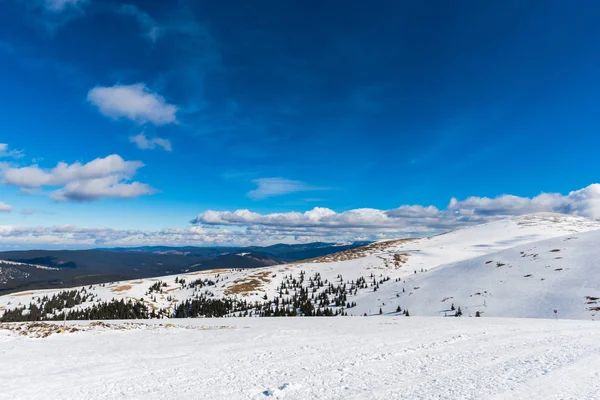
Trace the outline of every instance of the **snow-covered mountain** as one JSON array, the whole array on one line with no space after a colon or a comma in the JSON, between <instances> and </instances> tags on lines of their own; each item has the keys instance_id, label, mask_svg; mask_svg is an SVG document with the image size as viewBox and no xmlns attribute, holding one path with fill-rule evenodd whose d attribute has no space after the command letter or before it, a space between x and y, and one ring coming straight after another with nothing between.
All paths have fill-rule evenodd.
<instances>
[{"instance_id":1,"label":"snow-covered mountain","mask_svg":"<svg viewBox=\"0 0 600 400\"><path fill-rule=\"evenodd\" d=\"M345 317L341 318L253 318L205 319L96 322L70 321L65 324L0 324L0 398L25 400L54 399L111 400L115 399L176 400L323 399L339 400L354 399L467 400L488 399L569 400L598 399L600 392L600 324L590 321L477 318L398 317L382 318Z\"/></svg>"},{"instance_id":2,"label":"snow-covered mountain","mask_svg":"<svg viewBox=\"0 0 600 400\"><path fill-rule=\"evenodd\" d=\"M358 303L363 305L356 310L367 311L365 307L382 306L384 311L392 311L389 306L398 303L416 315L454 315L458 306L465 315L474 315L478 312L482 316L555 318L554 310L558 311L558 318L587 319L594 318L600 309L600 251L598 247L600 240L600 229L530 243L456 262L441 265L424 273L418 273L393 283L378 293L367 293Z\"/></svg>"},{"instance_id":3,"label":"snow-covered mountain","mask_svg":"<svg viewBox=\"0 0 600 400\"><path fill-rule=\"evenodd\" d=\"M427 238L384 241L307 261L248 270L242 269L219 269L85 287L86 298L74 309L82 309L102 301L129 299L143 302L149 309L169 315L184 301L192 299L233 299L244 302L247 309L256 302L273 305L271 310L292 307L284 303L299 297L303 290L316 308L355 315L395 314L399 307L413 315L454 315L459 306L465 316L478 314L485 316L552 318L556 308L560 318L594 319L600 292L600 276L594 263L600 256L594 245L600 238L600 223L583 218L558 214L543 213L509 218ZM0 297L0 311L35 302L43 296L50 297L59 290L42 290L15 294Z\"/></svg>"}]
</instances>

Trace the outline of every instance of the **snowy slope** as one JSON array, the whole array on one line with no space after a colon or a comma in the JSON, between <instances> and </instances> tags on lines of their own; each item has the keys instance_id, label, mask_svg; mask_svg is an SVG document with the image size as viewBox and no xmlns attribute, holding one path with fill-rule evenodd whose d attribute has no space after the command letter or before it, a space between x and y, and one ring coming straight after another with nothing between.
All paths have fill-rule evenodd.
<instances>
[{"instance_id":1,"label":"snowy slope","mask_svg":"<svg viewBox=\"0 0 600 400\"><path fill-rule=\"evenodd\" d=\"M100 327L75 333L55 334L43 339L16 336L0 329L0 399L30 400L47 399L99 400L104 399L229 399L439 399L452 400L489 399L590 400L600 398L600 324L589 321L568 321L486 318L391 318L348 317L343 318L242 318L162 321L163 327L143 324L136 329L119 330L121 323L112 329Z\"/></svg>"},{"instance_id":2,"label":"snowy slope","mask_svg":"<svg viewBox=\"0 0 600 400\"><path fill-rule=\"evenodd\" d=\"M208 293L216 298L227 296L262 302L265 294L269 300L276 296L283 277L297 278L302 270L309 277L319 273L323 279L337 284L354 281L358 278L378 281L389 277L375 293L371 286L357 290L347 301L357 303L357 307L347 310L348 314L361 315L395 311L397 306L408 308L412 315L444 315L443 310L448 308L453 301L440 302L445 297L456 297L456 303L473 314L480 297L472 298L468 296L487 290L495 298L491 303L486 300L484 316L514 316L549 317L548 308L558 307L563 317L590 319L592 315L582 307L582 296L595 296L593 289L577 294L569 285L577 285L593 267L568 273L577 275L571 280L564 280L561 287L566 296L578 296L569 307L563 307L564 296L556 300L549 299L534 307L523 305L517 310L513 304L532 304L543 291L537 287L548 288L555 280L548 276L546 281L540 281L542 276L526 279L520 264L531 262L526 258L515 260L509 255L527 251L533 243L599 229L599 222L566 215L544 213L516 217L461 229L445 234L423 239L388 241L307 262L245 270L223 269L90 286L85 289L96 297L78 307L86 307L97 301L108 301L112 299L141 299L153 309L172 308L178 303L200 293L176 283L183 278L187 283L197 279L210 279L215 285L203 288L201 293ZM503 278L497 277L504 269L485 268L465 276L464 268L483 264L490 259L489 255L506 250L513 267L505 269L512 272ZM44 290L0 296L0 311L31 302L44 295L51 295L58 290ZM163 282L162 293L147 294L149 287L158 282ZM574 246L585 241L563 241L561 248ZM475 277L485 283L487 278L491 284L467 285ZM514 293L500 288L512 288L524 288L515 298ZM593 258L594 249L590 247L585 257ZM502 302L501 297L514 297L514 301ZM446 280L454 290L445 291ZM575 249L568 254L575 254L580 251ZM459 267L448 266L459 262ZM533 285L531 291L527 291L528 285ZM441 297L438 293L451 293ZM572 262L578 263L579 259L573 258ZM523 251L518 246L526 246Z\"/></svg>"},{"instance_id":3,"label":"snowy slope","mask_svg":"<svg viewBox=\"0 0 600 400\"><path fill-rule=\"evenodd\" d=\"M432 266L470 258L524 244L574 233L600 229L600 224L596 221L578 217L549 213L534 214L509 218L484 224L467 227L441 235L423 239L405 245L395 250L411 252L411 266Z\"/></svg>"},{"instance_id":4,"label":"snowy slope","mask_svg":"<svg viewBox=\"0 0 600 400\"><path fill-rule=\"evenodd\" d=\"M388 302L383 311L393 311L398 303L415 315L454 315L450 305L460 306L465 315L474 315L478 310L482 316L519 317L540 317L553 318L555 308L560 318L593 319L600 310L600 268L600 229L536 242L450 264L443 265L430 271L409 276L401 282L394 282L378 293L369 294L359 303L365 306L357 307L357 311L367 311L366 307Z\"/></svg>"}]
</instances>

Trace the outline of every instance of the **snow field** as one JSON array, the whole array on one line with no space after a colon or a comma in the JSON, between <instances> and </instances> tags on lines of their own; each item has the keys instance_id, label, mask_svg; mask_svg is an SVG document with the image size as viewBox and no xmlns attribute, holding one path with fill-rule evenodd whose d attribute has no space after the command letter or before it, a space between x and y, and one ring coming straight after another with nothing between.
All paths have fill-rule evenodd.
<instances>
[{"instance_id":1,"label":"snow field","mask_svg":"<svg viewBox=\"0 0 600 400\"><path fill-rule=\"evenodd\" d=\"M370 317L323 318L254 318L151 321L151 325L164 324L158 328L144 324L137 329L122 330L94 329L34 339L0 331L0 399L194 399L464 399L600 399L600 324L588 321L470 318Z\"/></svg>"}]
</instances>

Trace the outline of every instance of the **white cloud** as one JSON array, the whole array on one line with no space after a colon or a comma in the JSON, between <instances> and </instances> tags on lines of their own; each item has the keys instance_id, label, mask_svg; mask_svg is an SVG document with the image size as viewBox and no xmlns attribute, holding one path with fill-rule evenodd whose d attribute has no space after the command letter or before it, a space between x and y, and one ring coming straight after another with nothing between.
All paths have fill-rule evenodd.
<instances>
[{"instance_id":1,"label":"white cloud","mask_svg":"<svg viewBox=\"0 0 600 400\"><path fill-rule=\"evenodd\" d=\"M143 132L139 134L130 137L130 142L134 143L138 148L143 149L155 149L156 147L160 147L169 152L172 151L172 145L170 140L158 137L151 138L147 138Z\"/></svg>"},{"instance_id":2,"label":"white cloud","mask_svg":"<svg viewBox=\"0 0 600 400\"><path fill-rule=\"evenodd\" d=\"M164 245L197 245L242 244L240 243L250 244L249 239L244 237L245 232L214 229L205 230L197 226L181 229L168 228L155 231L148 231L131 229L127 230L120 230L102 227L78 227L69 225L44 227L23 227L6 225L0 227L0 247L19 247L23 248L74 247L123 246Z\"/></svg>"},{"instance_id":3,"label":"white cloud","mask_svg":"<svg viewBox=\"0 0 600 400\"><path fill-rule=\"evenodd\" d=\"M9 150L9 148L8 144L2 143L0 143L0 158L8 157L16 159L24 158L24 154L22 150Z\"/></svg>"},{"instance_id":4,"label":"white cloud","mask_svg":"<svg viewBox=\"0 0 600 400\"><path fill-rule=\"evenodd\" d=\"M276 196L298 192L320 190L325 190L322 188L314 187L300 181L291 180L280 178L262 178L251 181L259 186L246 194L251 198L256 200Z\"/></svg>"},{"instance_id":5,"label":"white cloud","mask_svg":"<svg viewBox=\"0 0 600 400\"><path fill-rule=\"evenodd\" d=\"M13 207L1 201L0 202L0 212L11 212L13 211Z\"/></svg>"},{"instance_id":6,"label":"white cloud","mask_svg":"<svg viewBox=\"0 0 600 400\"><path fill-rule=\"evenodd\" d=\"M114 154L103 158L98 158L85 164L78 162L69 165L64 162L59 162L56 167L49 170L42 169L36 165L20 168L9 168L4 171L4 183L15 186L31 188L38 188L44 186L58 186L72 181L93 179L116 175L127 178L135 174L138 169L144 166L140 161L125 161L118 155Z\"/></svg>"},{"instance_id":7,"label":"white cloud","mask_svg":"<svg viewBox=\"0 0 600 400\"><path fill-rule=\"evenodd\" d=\"M73 181L66 184L63 189L57 190L51 194L51 198L57 201L64 201L68 200L79 201L91 201L103 198L135 198L143 195L156 193L154 189L148 185L138 182L127 183L121 182L121 177L115 175L99 178Z\"/></svg>"},{"instance_id":8,"label":"white cloud","mask_svg":"<svg viewBox=\"0 0 600 400\"><path fill-rule=\"evenodd\" d=\"M439 210L433 206L429 206L425 207L420 205L404 205L394 209L390 210L385 213L390 217L395 218L414 218L433 217L439 214Z\"/></svg>"},{"instance_id":9,"label":"white cloud","mask_svg":"<svg viewBox=\"0 0 600 400\"><path fill-rule=\"evenodd\" d=\"M119 246L166 245L177 246L230 246L270 245L278 243L308 243L306 242L345 240L343 235L349 235L360 240L386 237L384 233L376 235L364 235L358 231L344 231L333 237L329 230L299 228L292 230L279 230L255 227L250 227L243 229L234 229L192 226L187 228L167 228L153 231L130 229L124 229L120 230L101 227L52 226L48 227L23 227L6 225L0 227L0 248L50 248L55 247L59 248Z\"/></svg>"},{"instance_id":10,"label":"white cloud","mask_svg":"<svg viewBox=\"0 0 600 400\"><path fill-rule=\"evenodd\" d=\"M140 161L126 161L118 155L114 154L103 158L98 158L87 163L83 164L76 162L70 165L64 162L60 162L53 169L44 169L36 165L19 168L6 167L2 172L3 184L17 186L23 189L31 191L48 187L59 188L50 194L51 198L58 200L90 201L105 198L131 198L156 192L149 185L138 182L129 182L136 173L138 169L144 166Z\"/></svg>"},{"instance_id":11,"label":"white cloud","mask_svg":"<svg viewBox=\"0 0 600 400\"><path fill-rule=\"evenodd\" d=\"M494 198L470 197L464 200L451 199L446 210L441 210L433 206L404 205L394 209L384 210L365 208L339 212L326 208L317 207L305 212L291 212L264 214L252 212L248 210L224 211L209 210L201 213L190 223L206 226L231 226L251 228L263 231L268 231L276 235L284 233L295 235L299 233L328 236L333 237L346 234L355 238L359 235L372 238L381 235L392 237L397 236L443 232L460 227L491 221L509 216L541 212L548 212L570 214L600 220L600 184L594 184L563 196L557 193L543 193L532 198L505 195Z\"/></svg>"},{"instance_id":12,"label":"white cloud","mask_svg":"<svg viewBox=\"0 0 600 400\"><path fill-rule=\"evenodd\" d=\"M50 11L55 12L60 12L68 8L74 7L78 7L82 5L89 0L44 0L44 4L46 8Z\"/></svg>"},{"instance_id":13,"label":"white cloud","mask_svg":"<svg viewBox=\"0 0 600 400\"><path fill-rule=\"evenodd\" d=\"M218 225L237 225L244 226L253 225L273 227L313 227L342 228L362 228L409 227L409 223L404 221L406 217L400 216L395 218L394 214L398 209L388 211L368 208L355 209L339 213L327 208L316 207L303 213L294 212L263 214L252 212L248 210L224 211L206 211L198 215L191 223L197 224ZM431 217L429 208L421 208L425 211L421 214L421 218ZM413 212L408 219L417 219L417 213ZM433 217L437 217L441 212L437 211Z\"/></svg>"},{"instance_id":14,"label":"white cloud","mask_svg":"<svg viewBox=\"0 0 600 400\"><path fill-rule=\"evenodd\" d=\"M559 193L543 193L532 198L504 195L493 198L481 197L470 197L462 201L452 198L447 208L455 210L464 215L497 216L518 215L536 212L554 212L570 214L596 219L600 219L600 184L593 184L585 188L570 192L567 196Z\"/></svg>"},{"instance_id":15,"label":"white cloud","mask_svg":"<svg viewBox=\"0 0 600 400\"><path fill-rule=\"evenodd\" d=\"M87 99L104 115L116 119L124 117L140 123L151 123L155 125L163 125L177 122L176 115L178 107L167 103L164 97L156 93L152 92L142 82L130 85L123 85L117 84L111 87L95 87L88 92Z\"/></svg>"}]
</instances>

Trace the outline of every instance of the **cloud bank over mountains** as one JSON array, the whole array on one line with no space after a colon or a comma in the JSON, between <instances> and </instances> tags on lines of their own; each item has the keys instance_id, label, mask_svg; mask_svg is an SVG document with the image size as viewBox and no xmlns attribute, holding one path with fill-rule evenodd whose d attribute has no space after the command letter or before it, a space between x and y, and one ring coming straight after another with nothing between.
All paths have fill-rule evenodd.
<instances>
[{"instance_id":1,"label":"cloud bank over mountains","mask_svg":"<svg viewBox=\"0 0 600 400\"><path fill-rule=\"evenodd\" d=\"M429 232L451 229L476 223L481 223L508 216L545 212L570 214L595 219L600 218L600 184L593 184L585 188L562 195L558 193L543 193L532 198L504 195L493 198L481 197L470 197L464 200L451 199L446 209L441 210L434 206L404 205L394 209L384 210L365 208L336 212L330 209L317 207L309 211L265 214L254 213L249 210L223 211L215 211L209 210L201 213L190 222L194 224L232 226L245 226L254 225L270 227L339 228L356 228L375 229L384 228L397 229L398 233Z\"/></svg>"},{"instance_id":2,"label":"cloud bank over mountains","mask_svg":"<svg viewBox=\"0 0 600 400\"><path fill-rule=\"evenodd\" d=\"M315 241L341 242L356 240L380 240L392 238L431 235L471 225L488 222L507 217L540 212L567 214L594 219L600 219L600 184L593 184L585 188L563 195L556 193L543 193L532 198L504 195L493 198L471 197L463 200L451 199L446 209L441 210L433 206L405 205L389 210L382 210L366 208L337 212L327 208L316 207L306 212L294 212L261 214L247 210L225 211L206 210L195 217L188 228L167 228L156 231L110 229L101 227L54 226L50 227L26 227L0 226L0 246L4 248L20 247L24 242L29 247L49 246L64 247L130 246L149 245L268 245L278 243L303 243ZM110 166L107 170L134 173L141 165L115 158L111 161L103 160L91 165L80 165L71 170L64 165L55 172L34 172L36 185L40 185L53 178L55 182L65 182L66 176L77 181L83 177L95 177ZM5 211L12 211L12 207L4 204Z\"/></svg>"}]
</instances>

